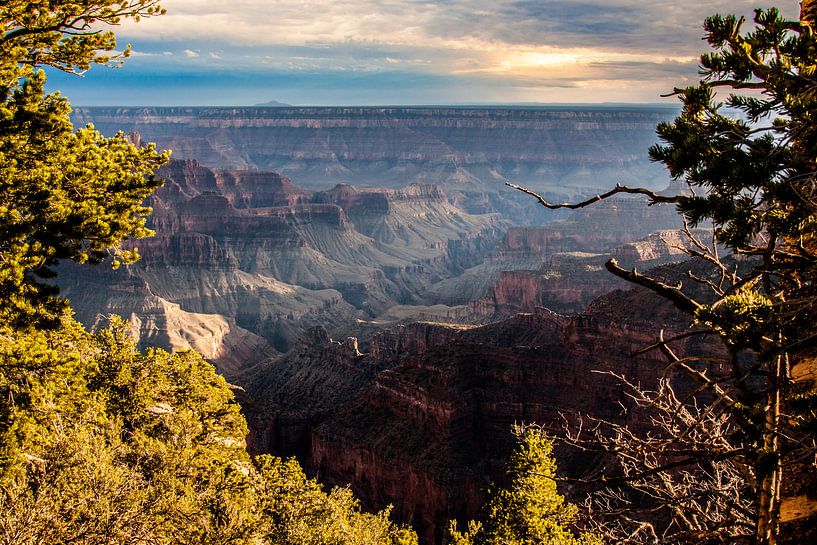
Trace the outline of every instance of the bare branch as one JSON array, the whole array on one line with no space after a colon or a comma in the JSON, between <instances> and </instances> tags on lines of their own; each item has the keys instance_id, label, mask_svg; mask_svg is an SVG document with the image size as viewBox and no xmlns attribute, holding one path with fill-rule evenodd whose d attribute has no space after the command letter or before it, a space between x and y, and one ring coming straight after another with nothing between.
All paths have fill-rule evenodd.
<instances>
[{"instance_id":1,"label":"bare branch","mask_svg":"<svg viewBox=\"0 0 817 545\"><path fill-rule=\"evenodd\" d=\"M694 315L697 310L703 306L701 304L685 295L680 289L680 286L671 286L652 278L643 275L639 273L634 269L629 271L619 266L616 259L613 258L605 263L605 268L613 274L627 281L647 288L670 301L675 307L689 315Z\"/></svg>"},{"instance_id":2,"label":"bare branch","mask_svg":"<svg viewBox=\"0 0 817 545\"><path fill-rule=\"evenodd\" d=\"M507 181L505 185L513 189L520 191L533 197L541 204L550 209L576 209L585 207L615 195L623 193L628 194L640 194L648 197L649 201L648 205L675 203L681 202L684 197L679 195L669 196L664 196L645 188L632 188L618 184L614 188L607 192L577 203L561 203L557 204L551 203L535 192L529 189Z\"/></svg>"},{"instance_id":3,"label":"bare branch","mask_svg":"<svg viewBox=\"0 0 817 545\"><path fill-rule=\"evenodd\" d=\"M659 348L664 344L685 339L693 336L712 335L711 331L707 329L696 329L698 330L689 331L676 335L671 338L664 340L663 338L656 342L634 352L629 355L633 356L641 355Z\"/></svg>"}]
</instances>

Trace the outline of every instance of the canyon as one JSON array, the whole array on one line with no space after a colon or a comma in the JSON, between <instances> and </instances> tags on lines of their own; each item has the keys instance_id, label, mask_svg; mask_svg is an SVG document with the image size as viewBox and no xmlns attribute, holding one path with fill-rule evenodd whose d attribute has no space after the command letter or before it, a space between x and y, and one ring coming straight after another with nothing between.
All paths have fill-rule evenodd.
<instances>
[{"instance_id":1,"label":"canyon","mask_svg":"<svg viewBox=\"0 0 817 545\"><path fill-rule=\"evenodd\" d=\"M560 312L576 312L600 294L619 285L600 266L608 254L650 265L676 257L665 238L678 236L671 230L638 242L639 247L651 248L652 254L640 257L631 245L650 233L678 225L672 207L646 207L637 199L616 199L601 204L589 215L583 210L541 227L515 227L499 213L469 214L457 206L437 184L413 184L397 189L360 188L341 183L326 191L304 190L282 174L207 168L192 160L174 160L160 172L167 182L147 202L154 209L150 225L158 234L136 244L143 259L119 272L100 267L89 271L65 265L60 284L82 322L97 328L110 313L125 315L142 345L178 349L190 346L200 351L230 377L270 356L288 351L305 330L320 324L334 336L364 336L385 324L426 319L482 324L542 305Z\"/></svg>"},{"instance_id":2,"label":"canyon","mask_svg":"<svg viewBox=\"0 0 817 545\"><path fill-rule=\"evenodd\" d=\"M252 429L247 443L253 452L295 457L326 484L350 485L367 508L378 509L393 503L395 517L414 526L425 545L445 543L448 520L474 517L513 443L512 424L533 421L555 432L564 416L584 412L611 419L631 418L620 413L621 389L608 370L649 384L663 366L654 353L632 358L631 353L653 340L657 325L686 326L663 302L614 278L602 266L609 257L638 270L683 267L685 238L673 206L646 206L642 198L613 198L570 213L548 212L528 196L503 186L508 179L529 185L550 199L586 196L628 176L656 190L677 191L645 158L655 123L672 115L661 109L287 108L77 108L75 123L91 123L106 133L122 128L133 142L153 141L173 149L173 160L158 173L167 181L149 200L154 237L136 242L142 260L117 270L63 266L58 283L82 322L92 328L103 325L110 314L124 315L141 347L195 348L233 384ZM582 476L600 461L556 449L561 471Z\"/></svg>"},{"instance_id":3,"label":"canyon","mask_svg":"<svg viewBox=\"0 0 817 545\"><path fill-rule=\"evenodd\" d=\"M628 107L541 107L537 108L397 107L154 108L76 108L71 116L76 126L91 123L104 134L138 133L144 141L156 142L160 149L172 149L175 159L195 159L205 167L278 172L311 189L326 190L341 182L359 187L402 187L411 183L439 185L463 210L474 214L493 210L540 225L550 217L530 199L519 199L502 184L509 180L528 186L555 199L595 192L616 182L645 184L653 189L662 189L670 181L663 169L648 160L647 148L655 142L655 124L669 120L678 112L671 107L633 105Z\"/></svg>"},{"instance_id":4,"label":"canyon","mask_svg":"<svg viewBox=\"0 0 817 545\"><path fill-rule=\"evenodd\" d=\"M153 208L151 226L158 234L137 244L143 259L119 272L100 267L89 272L67 265L61 273L61 290L72 302L80 320L94 328L109 313L123 314L131 322L134 335L144 344L177 349L191 346L205 353L227 376L276 352L285 352L302 331L319 323L329 328L344 327L361 317L371 317L393 305L414 302L433 280L469 266L490 248L506 222L496 214L469 215L449 203L437 185L413 185L397 190L358 190L344 185L322 193L301 189L280 174L208 169L193 161L173 161L161 173L168 181L147 203ZM250 350L236 351L232 345L249 343Z\"/></svg>"},{"instance_id":5,"label":"canyon","mask_svg":"<svg viewBox=\"0 0 817 545\"><path fill-rule=\"evenodd\" d=\"M445 543L449 520L474 518L485 499L491 481L500 477L503 463L514 444L511 431L514 424L537 423L556 434L566 419L581 413L622 422L634 417L621 411L626 397L617 379L606 372L615 372L646 385L655 383L664 366L660 354L631 355L655 339L654 324L629 322L607 313L607 306L617 307L630 296L672 315L672 309L641 291L623 296L615 291L606 301L580 315L566 316L541 308L483 326L420 322L392 327L371 337L363 348L354 337L334 342L324 330L317 330L286 355L266 361L249 376L246 408L252 431L248 444L254 451L296 456L325 483L348 484L371 509L393 504L398 519L410 522L425 543ZM600 460L563 449L555 451L561 473L579 478L593 472Z\"/></svg>"}]
</instances>

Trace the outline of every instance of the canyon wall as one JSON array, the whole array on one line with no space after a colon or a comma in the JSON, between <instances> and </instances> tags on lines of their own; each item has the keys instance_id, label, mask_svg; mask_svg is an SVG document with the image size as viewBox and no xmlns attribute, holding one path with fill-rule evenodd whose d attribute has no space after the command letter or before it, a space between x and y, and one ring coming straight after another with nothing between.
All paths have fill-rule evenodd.
<instances>
[{"instance_id":1,"label":"canyon wall","mask_svg":"<svg viewBox=\"0 0 817 545\"><path fill-rule=\"evenodd\" d=\"M433 184L413 185L398 189L360 190L345 184L320 193L300 188L287 177L274 173L209 169L193 161L173 161L159 173L168 181L147 201L154 211L149 223L158 235L135 243L143 258L136 264L114 272L102 266L88 270L67 265L61 270L60 284L82 322L92 327L104 322L105 315L116 312L129 319L142 345L176 349L192 345L218 364L221 371L230 375L279 351L286 351L303 331L319 323L332 331L379 313L396 304L414 303L436 279L451 276L481 260L509 224L496 214L470 215L449 202L444 192Z\"/></svg>"},{"instance_id":2,"label":"canyon wall","mask_svg":"<svg viewBox=\"0 0 817 545\"><path fill-rule=\"evenodd\" d=\"M632 292L614 292L586 314L569 317L541 309L484 326L420 323L394 327L371 337L362 354L355 339L337 343L324 335L311 335L287 355L274 358L255 369L248 381L252 449L297 456L324 482L350 485L370 509L392 504L399 519L413 524L426 544L444 542L449 520L475 517L490 480L499 476L505 458L513 444L511 429L515 423L536 422L553 431L560 429L563 417L582 412L622 422L628 418L619 405L624 394L617 380L604 372L613 371L646 385L656 380L664 365L658 353L631 357L633 352L654 340L655 326L622 319L605 311L633 297L668 314L674 312L660 301L639 290ZM557 449L560 472L577 477L596 467L598 461Z\"/></svg>"},{"instance_id":3,"label":"canyon wall","mask_svg":"<svg viewBox=\"0 0 817 545\"><path fill-rule=\"evenodd\" d=\"M495 320L523 312L533 312L536 307L543 307L563 313L580 313L593 301L612 290L626 288L628 284L606 271L604 265L612 256L623 267L645 270L669 263L685 261L688 257L683 249L691 244L682 231L665 229L651 233L645 237L599 253L583 251L551 253L548 261L536 270L507 270L502 272L483 297L468 304L471 316L483 316ZM517 230L509 229L507 238L512 239L512 234ZM578 247L589 248L587 241ZM535 232L535 239L539 239L541 232ZM599 247L604 247L603 240Z\"/></svg>"},{"instance_id":4,"label":"canyon wall","mask_svg":"<svg viewBox=\"0 0 817 545\"><path fill-rule=\"evenodd\" d=\"M499 193L514 201L517 213L522 210L538 223L542 211L530 201L503 187L506 180L522 183L555 197L593 192L621 182L645 184L659 190L669 181L662 168L649 162L646 149L656 141L655 124L669 120L677 113L670 107L630 107L466 108L323 108L319 107L249 108L76 108L72 117L77 125L92 124L107 135L119 131L139 133L144 141L156 142L160 148L172 149L176 159L196 159L207 167L281 172L309 188L327 189L338 183L379 187L400 187L412 182L440 184L468 212L511 210Z\"/></svg>"},{"instance_id":5,"label":"canyon wall","mask_svg":"<svg viewBox=\"0 0 817 545\"><path fill-rule=\"evenodd\" d=\"M542 226L508 228L499 244L482 261L454 276L442 279L431 286L423 301L424 304L467 305L490 298L500 282L499 295L513 291L515 283L528 294L516 293L512 297L522 296L516 311L531 311L533 307L531 298L533 283L538 284L536 304L562 312L578 312L593 299L619 285L603 268L603 262L614 255L627 266L637 263L643 268L673 259L672 255L679 253L668 248L668 244L683 244L678 230L683 226L672 205L647 206L642 198L612 198L572 212L565 219L552 221Z\"/></svg>"}]
</instances>

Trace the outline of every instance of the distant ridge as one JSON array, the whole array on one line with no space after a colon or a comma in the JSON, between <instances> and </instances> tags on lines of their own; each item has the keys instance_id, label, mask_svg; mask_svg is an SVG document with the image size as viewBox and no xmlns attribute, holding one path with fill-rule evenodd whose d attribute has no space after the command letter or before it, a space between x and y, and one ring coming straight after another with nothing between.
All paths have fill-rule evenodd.
<instances>
[{"instance_id":1,"label":"distant ridge","mask_svg":"<svg viewBox=\"0 0 817 545\"><path fill-rule=\"evenodd\" d=\"M255 104L251 107L294 107L308 109L320 109L335 108L340 109L353 108L363 110L390 109L401 110L432 109L453 109L472 110L476 109L493 110L505 110L509 109L522 110L637 110L645 109L652 110L679 110L678 104L672 103L615 103L611 102L599 103L539 103L535 102L501 103L413 104L347 104L325 105L303 105L297 106L273 100L265 103ZM195 108L208 108L204 106L188 106ZM215 108L227 108L225 107L211 107Z\"/></svg>"},{"instance_id":2,"label":"distant ridge","mask_svg":"<svg viewBox=\"0 0 817 545\"><path fill-rule=\"evenodd\" d=\"M306 188L326 190L341 182L361 187L400 187L410 183L437 183L470 199L478 192L495 195L507 191L503 181L510 179L535 191L557 193L567 200L572 196L597 193L615 179L649 180L655 190L667 187L666 173L648 160L647 149L656 142L655 125L672 120L678 111L664 106L596 106L487 107L474 105L466 107L412 106L378 107L325 107L315 106L241 107L73 108L72 121L80 127L90 123L104 134L114 134L121 129L140 133L143 139L174 150L174 156L197 160L208 167L277 172L289 176ZM491 197L470 210L491 210L506 197Z\"/></svg>"},{"instance_id":3,"label":"distant ridge","mask_svg":"<svg viewBox=\"0 0 817 545\"><path fill-rule=\"evenodd\" d=\"M269 100L271 101L255 104L254 103L253 107L290 107L293 105L286 103L281 102L274 100Z\"/></svg>"}]
</instances>

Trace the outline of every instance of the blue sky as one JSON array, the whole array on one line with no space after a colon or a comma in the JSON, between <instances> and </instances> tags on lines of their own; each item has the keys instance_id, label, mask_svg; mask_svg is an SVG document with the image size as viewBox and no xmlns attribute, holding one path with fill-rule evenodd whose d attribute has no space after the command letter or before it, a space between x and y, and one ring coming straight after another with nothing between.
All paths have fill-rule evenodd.
<instances>
[{"instance_id":1,"label":"blue sky","mask_svg":"<svg viewBox=\"0 0 817 545\"><path fill-rule=\"evenodd\" d=\"M297 105L476 104L534 102L546 103L661 102L660 94L697 80L697 58L705 49L702 27L705 16L718 12L751 15L754 7L767 7L754 1L520 0L437 0L313 0L164 0L167 16L125 24L116 30L121 43L132 43L134 54L121 69L95 67L82 78L56 73L49 74L50 90L61 90L75 105L249 105L274 100ZM778 2L785 15L797 17L797 1Z\"/></svg>"}]
</instances>

